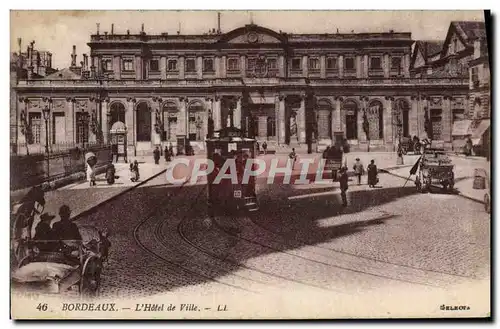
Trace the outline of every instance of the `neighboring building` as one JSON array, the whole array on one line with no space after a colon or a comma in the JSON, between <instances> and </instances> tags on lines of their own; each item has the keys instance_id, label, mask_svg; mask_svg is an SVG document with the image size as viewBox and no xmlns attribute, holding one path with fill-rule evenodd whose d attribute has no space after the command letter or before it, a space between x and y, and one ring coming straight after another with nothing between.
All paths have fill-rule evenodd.
<instances>
[{"instance_id":1,"label":"neighboring building","mask_svg":"<svg viewBox=\"0 0 500 329\"><path fill-rule=\"evenodd\" d=\"M40 79L23 80L18 82L19 104L29 120L40 117L43 107L51 108L49 143L55 144L65 141L77 143L108 141L110 127L119 120L127 126L128 154L148 152L156 145L168 143L176 145L178 138L188 137L195 147L202 147L208 128L208 120L213 120L215 130L232 124L260 140L267 140L269 147L303 147L310 141L323 145L331 143L337 132L349 140L352 150L394 150L399 136L422 136L424 131L424 108L432 108L436 135L447 148L451 148L452 110L466 111L466 98L469 87L467 78L460 75L428 78L410 76L412 38L409 33L286 34L252 24L224 33L214 31L203 35L163 35L98 33L90 37L90 64L86 55L80 68L76 67L75 50L70 68ZM44 145L45 141L42 132L40 139L32 142ZM365 116L369 123L367 132L363 127Z\"/></svg>"}]
</instances>

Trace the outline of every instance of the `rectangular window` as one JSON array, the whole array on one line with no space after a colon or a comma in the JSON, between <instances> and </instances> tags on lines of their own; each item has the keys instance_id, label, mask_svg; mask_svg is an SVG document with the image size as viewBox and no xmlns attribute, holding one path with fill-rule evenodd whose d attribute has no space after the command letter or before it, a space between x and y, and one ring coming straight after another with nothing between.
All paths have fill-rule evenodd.
<instances>
[{"instance_id":1,"label":"rectangular window","mask_svg":"<svg viewBox=\"0 0 500 329\"><path fill-rule=\"evenodd\" d=\"M87 113L80 112L76 113L76 126L77 130L76 139L76 143L88 143L89 131L89 114Z\"/></svg>"},{"instance_id":2,"label":"rectangular window","mask_svg":"<svg viewBox=\"0 0 500 329\"><path fill-rule=\"evenodd\" d=\"M209 58L210 59L204 59L203 62L203 71L206 72L214 72L214 70L213 59Z\"/></svg>"},{"instance_id":3,"label":"rectangular window","mask_svg":"<svg viewBox=\"0 0 500 329\"><path fill-rule=\"evenodd\" d=\"M473 67L471 70L471 78L473 83L475 84L479 82L479 80L478 67Z\"/></svg>"},{"instance_id":4,"label":"rectangular window","mask_svg":"<svg viewBox=\"0 0 500 329\"><path fill-rule=\"evenodd\" d=\"M195 59L186 59L185 66L186 72L195 72L196 70L196 64Z\"/></svg>"},{"instance_id":5,"label":"rectangular window","mask_svg":"<svg viewBox=\"0 0 500 329\"><path fill-rule=\"evenodd\" d=\"M110 59L106 59L104 60L103 61L103 67L105 71L112 71L113 69L112 64L112 60Z\"/></svg>"},{"instance_id":6,"label":"rectangular window","mask_svg":"<svg viewBox=\"0 0 500 329\"><path fill-rule=\"evenodd\" d=\"M29 144L34 144L32 143L38 144L42 141L40 141L41 127L41 113L35 113L37 112L33 113L29 113L29 126L31 129L31 135L28 141Z\"/></svg>"},{"instance_id":7,"label":"rectangular window","mask_svg":"<svg viewBox=\"0 0 500 329\"><path fill-rule=\"evenodd\" d=\"M402 62L400 57L392 57L391 60L391 70L396 71L400 71Z\"/></svg>"},{"instance_id":8,"label":"rectangular window","mask_svg":"<svg viewBox=\"0 0 500 329\"><path fill-rule=\"evenodd\" d=\"M235 71L239 70L239 62L237 58L229 58L227 61L227 65L228 71Z\"/></svg>"},{"instance_id":9,"label":"rectangular window","mask_svg":"<svg viewBox=\"0 0 500 329\"><path fill-rule=\"evenodd\" d=\"M159 61L155 59L154 60L150 60L150 71L159 71Z\"/></svg>"},{"instance_id":10,"label":"rectangular window","mask_svg":"<svg viewBox=\"0 0 500 329\"><path fill-rule=\"evenodd\" d=\"M133 60L132 60L126 59L128 60L123 60L123 71L133 71L134 69L133 64Z\"/></svg>"},{"instance_id":11,"label":"rectangular window","mask_svg":"<svg viewBox=\"0 0 500 329\"><path fill-rule=\"evenodd\" d=\"M432 125L432 139L437 140L441 140L442 138L442 110L440 109L432 109L430 115L432 117L430 117Z\"/></svg>"},{"instance_id":12,"label":"rectangular window","mask_svg":"<svg viewBox=\"0 0 500 329\"><path fill-rule=\"evenodd\" d=\"M247 71L254 71L255 67L256 59L254 58L248 58L247 61Z\"/></svg>"},{"instance_id":13,"label":"rectangular window","mask_svg":"<svg viewBox=\"0 0 500 329\"><path fill-rule=\"evenodd\" d=\"M452 117L453 122L463 120L465 119L465 110L463 109L454 109L453 112L453 119Z\"/></svg>"},{"instance_id":14,"label":"rectangular window","mask_svg":"<svg viewBox=\"0 0 500 329\"><path fill-rule=\"evenodd\" d=\"M167 66L168 71L177 71L178 69L177 64L177 60L173 60L173 59L168 61Z\"/></svg>"},{"instance_id":15,"label":"rectangular window","mask_svg":"<svg viewBox=\"0 0 500 329\"><path fill-rule=\"evenodd\" d=\"M318 70L320 69L319 60L320 59L314 58L310 58L309 61L309 69L314 70Z\"/></svg>"},{"instance_id":16,"label":"rectangular window","mask_svg":"<svg viewBox=\"0 0 500 329\"><path fill-rule=\"evenodd\" d=\"M274 70L277 69L277 60L275 58L272 58L268 59L268 67L270 70Z\"/></svg>"},{"instance_id":17,"label":"rectangular window","mask_svg":"<svg viewBox=\"0 0 500 329\"><path fill-rule=\"evenodd\" d=\"M344 61L345 61L345 69L348 71L354 71L355 69L355 67L354 58L350 57L346 57Z\"/></svg>"},{"instance_id":18,"label":"rectangular window","mask_svg":"<svg viewBox=\"0 0 500 329\"><path fill-rule=\"evenodd\" d=\"M293 58L291 64L292 64L291 66L292 70L299 70L303 69L301 67L301 59L299 58Z\"/></svg>"},{"instance_id":19,"label":"rectangular window","mask_svg":"<svg viewBox=\"0 0 500 329\"><path fill-rule=\"evenodd\" d=\"M381 58L379 57L371 57L370 60L370 69L373 70L380 70L382 69L381 62Z\"/></svg>"},{"instance_id":20,"label":"rectangular window","mask_svg":"<svg viewBox=\"0 0 500 329\"><path fill-rule=\"evenodd\" d=\"M333 70L337 69L337 58L333 57L328 57L326 61L326 68L329 70Z\"/></svg>"}]
</instances>

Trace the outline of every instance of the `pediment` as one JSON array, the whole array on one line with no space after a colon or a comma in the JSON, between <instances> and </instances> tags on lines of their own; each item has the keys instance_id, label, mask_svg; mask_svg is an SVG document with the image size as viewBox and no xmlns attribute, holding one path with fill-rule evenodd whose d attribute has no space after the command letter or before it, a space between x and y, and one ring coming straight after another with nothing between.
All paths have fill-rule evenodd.
<instances>
[{"instance_id":1,"label":"pediment","mask_svg":"<svg viewBox=\"0 0 500 329\"><path fill-rule=\"evenodd\" d=\"M257 44L276 44L281 43L285 41L285 36L274 31L260 26L254 25L247 25L247 26L233 30L222 36L219 42L223 42L233 44L250 44L248 45Z\"/></svg>"}]
</instances>

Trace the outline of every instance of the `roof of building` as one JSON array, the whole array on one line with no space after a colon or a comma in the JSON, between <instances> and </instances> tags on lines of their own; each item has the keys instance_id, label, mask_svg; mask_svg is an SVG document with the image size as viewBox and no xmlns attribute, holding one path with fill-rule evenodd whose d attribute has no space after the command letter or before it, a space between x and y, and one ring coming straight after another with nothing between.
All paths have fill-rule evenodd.
<instances>
[{"instance_id":1,"label":"roof of building","mask_svg":"<svg viewBox=\"0 0 500 329\"><path fill-rule=\"evenodd\" d=\"M486 38L486 31L484 22L474 21L454 21L450 24L454 25L458 33L460 33L462 37L470 43L474 41L474 40L478 38L483 39L481 38Z\"/></svg>"},{"instance_id":2,"label":"roof of building","mask_svg":"<svg viewBox=\"0 0 500 329\"><path fill-rule=\"evenodd\" d=\"M46 76L45 79L50 80L79 80L83 77L75 73L69 68L65 68Z\"/></svg>"}]
</instances>

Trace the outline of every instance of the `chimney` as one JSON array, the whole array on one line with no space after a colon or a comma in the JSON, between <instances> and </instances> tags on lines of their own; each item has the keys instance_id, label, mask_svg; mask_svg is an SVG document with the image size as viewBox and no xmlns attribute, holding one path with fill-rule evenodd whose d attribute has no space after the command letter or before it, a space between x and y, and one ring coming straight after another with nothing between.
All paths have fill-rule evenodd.
<instances>
[{"instance_id":1,"label":"chimney","mask_svg":"<svg viewBox=\"0 0 500 329\"><path fill-rule=\"evenodd\" d=\"M97 29L97 35L99 35L99 31L100 23L96 23Z\"/></svg>"},{"instance_id":2,"label":"chimney","mask_svg":"<svg viewBox=\"0 0 500 329\"><path fill-rule=\"evenodd\" d=\"M85 71L88 71L88 56L87 54L83 54L83 65L82 69Z\"/></svg>"},{"instance_id":3,"label":"chimney","mask_svg":"<svg viewBox=\"0 0 500 329\"><path fill-rule=\"evenodd\" d=\"M220 34L221 32L221 14L222 13L218 12L218 18L217 33Z\"/></svg>"},{"instance_id":4,"label":"chimney","mask_svg":"<svg viewBox=\"0 0 500 329\"><path fill-rule=\"evenodd\" d=\"M22 40L23 39L19 38L16 40L18 41L19 55L20 56L21 56L22 48L21 49L22 45Z\"/></svg>"},{"instance_id":5,"label":"chimney","mask_svg":"<svg viewBox=\"0 0 500 329\"><path fill-rule=\"evenodd\" d=\"M141 26L141 32L143 35L144 31L144 23L142 23Z\"/></svg>"},{"instance_id":6,"label":"chimney","mask_svg":"<svg viewBox=\"0 0 500 329\"><path fill-rule=\"evenodd\" d=\"M115 34L114 33L114 24L111 24L111 35Z\"/></svg>"},{"instance_id":7,"label":"chimney","mask_svg":"<svg viewBox=\"0 0 500 329\"><path fill-rule=\"evenodd\" d=\"M76 67L76 56L77 58L76 51L76 45L73 45L73 50L71 56L71 67Z\"/></svg>"}]
</instances>

